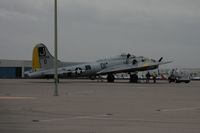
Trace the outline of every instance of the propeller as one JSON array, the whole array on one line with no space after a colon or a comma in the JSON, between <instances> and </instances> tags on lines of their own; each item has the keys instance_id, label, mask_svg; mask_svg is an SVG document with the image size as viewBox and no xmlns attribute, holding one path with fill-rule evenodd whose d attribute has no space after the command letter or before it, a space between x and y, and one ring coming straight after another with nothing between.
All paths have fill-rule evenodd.
<instances>
[{"instance_id":1,"label":"propeller","mask_svg":"<svg viewBox=\"0 0 200 133\"><path fill-rule=\"evenodd\" d=\"M163 58L162 56L158 61L161 62Z\"/></svg>"}]
</instances>

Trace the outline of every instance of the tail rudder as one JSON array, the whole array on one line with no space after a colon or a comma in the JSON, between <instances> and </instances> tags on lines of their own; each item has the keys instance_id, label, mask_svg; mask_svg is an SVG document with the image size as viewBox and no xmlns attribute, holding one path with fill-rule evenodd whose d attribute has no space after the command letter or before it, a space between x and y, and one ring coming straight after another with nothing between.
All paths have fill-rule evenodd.
<instances>
[{"instance_id":1,"label":"tail rudder","mask_svg":"<svg viewBox=\"0 0 200 133\"><path fill-rule=\"evenodd\" d=\"M46 69L53 68L54 63L52 62L54 62L54 58L50 53L47 48L43 43L39 43L41 44L37 44L34 48L33 50L32 61L32 68L34 71L45 68Z\"/></svg>"}]
</instances>

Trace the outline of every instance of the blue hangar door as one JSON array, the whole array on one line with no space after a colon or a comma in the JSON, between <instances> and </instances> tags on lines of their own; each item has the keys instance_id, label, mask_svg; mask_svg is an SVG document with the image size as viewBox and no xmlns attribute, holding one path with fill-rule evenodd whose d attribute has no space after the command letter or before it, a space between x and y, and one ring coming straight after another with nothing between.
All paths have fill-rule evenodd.
<instances>
[{"instance_id":1,"label":"blue hangar door","mask_svg":"<svg viewBox=\"0 0 200 133\"><path fill-rule=\"evenodd\" d=\"M0 67L0 78L21 78L22 74L22 68L20 67Z\"/></svg>"}]
</instances>

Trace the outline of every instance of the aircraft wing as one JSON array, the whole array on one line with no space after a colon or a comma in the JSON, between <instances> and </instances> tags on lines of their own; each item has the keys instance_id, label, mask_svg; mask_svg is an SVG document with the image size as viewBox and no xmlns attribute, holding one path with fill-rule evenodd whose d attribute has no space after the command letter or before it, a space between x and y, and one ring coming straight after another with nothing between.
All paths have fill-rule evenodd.
<instances>
[{"instance_id":1,"label":"aircraft wing","mask_svg":"<svg viewBox=\"0 0 200 133\"><path fill-rule=\"evenodd\" d=\"M129 64L124 64L111 67L106 68L96 74L103 74L114 73L129 72L144 71L145 71L157 68L160 65L170 63L172 62L170 61L166 62L161 62L147 63L143 63L135 65Z\"/></svg>"},{"instance_id":2,"label":"aircraft wing","mask_svg":"<svg viewBox=\"0 0 200 133\"><path fill-rule=\"evenodd\" d=\"M173 61L168 61L164 62L158 62L158 65L161 65L171 63Z\"/></svg>"}]
</instances>

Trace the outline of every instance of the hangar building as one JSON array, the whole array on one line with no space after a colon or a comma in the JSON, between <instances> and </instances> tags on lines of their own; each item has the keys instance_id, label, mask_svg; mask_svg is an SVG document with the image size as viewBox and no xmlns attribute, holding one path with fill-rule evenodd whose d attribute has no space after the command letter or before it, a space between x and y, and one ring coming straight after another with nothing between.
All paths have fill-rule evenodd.
<instances>
[{"instance_id":1,"label":"hangar building","mask_svg":"<svg viewBox=\"0 0 200 133\"><path fill-rule=\"evenodd\" d=\"M0 78L24 78L24 72L30 70L32 66L32 62L31 61L23 60L10 60L0 59Z\"/></svg>"},{"instance_id":2,"label":"hangar building","mask_svg":"<svg viewBox=\"0 0 200 133\"><path fill-rule=\"evenodd\" d=\"M28 60L12 60L0 59L0 79L5 78L25 78L24 72L32 69L32 61ZM200 69L188 69L190 68L186 69L187 68L183 69L186 70L190 72L192 77L196 77L200 78ZM165 69L161 70L160 68L160 72L162 72L166 73L170 70L169 69ZM66 62L66 65L70 65L74 63L71 62Z\"/></svg>"}]
</instances>

